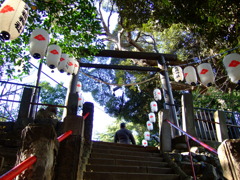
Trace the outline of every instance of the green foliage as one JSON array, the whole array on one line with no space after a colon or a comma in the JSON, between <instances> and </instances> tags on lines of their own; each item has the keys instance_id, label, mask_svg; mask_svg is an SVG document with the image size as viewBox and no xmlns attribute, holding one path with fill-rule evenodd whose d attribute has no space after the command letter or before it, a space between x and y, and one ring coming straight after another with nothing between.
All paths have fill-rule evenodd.
<instances>
[{"instance_id":1,"label":"green foliage","mask_svg":"<svg viewBox=\"0 0 240 180\"><path fill-rule=\"evenodd\" d=\"M38 85L41 87L40 94L40 102L44 104L59 105L64 105L65 103L65 99L67 91L68 90L59 84L58 83L55 87L51 86L49 82L43 81L45 82L42 82ZM58 116L61 117L63 112L63 108L58 108L59 112Z\"/></svg>"},{"instance_id":2,"label":"green foliage","mask_svg":"<svg viewBox=\"0 0 240 180\"><path fill-rule=\"evenodd\" d=\"M26 0L26 2L30 8L28 20L25 27L24 31L20 36L20 37L12 41L1 43L0 56L0 65L3 66L10 65L10 67L6 69L6 74L10 76L14 70L13 67L16 63L17 58L22 58L26 62L28 62L30 58L29 52L29 41L30 35L33 30L37 28L41 28L47 30L51 36L51 43L57 44L61 47L63 52L79 58L83 56L88 56L89 54L93 54L103 47L102 41L97 39L97 36L100 32L101 28L99 20L97 20L96 15L97 13L92 0L82 0L78 2L71 0L64 0L59 2L54 0L48 1L43 0L35 1ZM28 73L30 67L28 63L26 63L25 68L25 73ZM88 48L89 52L83 51L84 48ZM1 4L4 0L0 0Z\"/></svg>"}]
</instances>

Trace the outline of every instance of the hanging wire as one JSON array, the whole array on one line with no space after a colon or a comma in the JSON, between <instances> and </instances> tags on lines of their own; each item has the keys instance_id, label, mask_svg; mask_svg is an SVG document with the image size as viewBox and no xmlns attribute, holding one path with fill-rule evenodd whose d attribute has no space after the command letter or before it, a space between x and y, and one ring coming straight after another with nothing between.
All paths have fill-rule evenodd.
<instances>
[{"instance_id":1,"label":"hanging wire","mask_svg":"<svg viewBox=\"0 0 240 180\"><path fill-rule=\"evenodd\" d=\"M204 60L205 61L211 59L215 57L220 56L227 53L240 48L240 46L236 46L238 47L233 48L218 54L212 56L206 57L208 58L200 59L201 64ZM198 62L189 62L189 59L185 61L187 61L187 64L182 64L178 66L184 66L194 64L198 64ZM192 58L191 60L193 60Z\"/></svg>"}]
</instances>

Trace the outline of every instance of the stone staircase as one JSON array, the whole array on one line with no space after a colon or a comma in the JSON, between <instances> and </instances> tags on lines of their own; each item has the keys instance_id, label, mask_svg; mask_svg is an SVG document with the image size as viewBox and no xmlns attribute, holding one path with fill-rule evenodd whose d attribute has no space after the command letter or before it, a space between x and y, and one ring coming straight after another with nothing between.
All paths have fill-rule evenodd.
<instances>
[{"instance_id":1,"label":"stone staircase","mask_svg":"<svg viewBox=\"0 0 240 180\"><path fill-rule=\"evenodd\" d=\"M178 180L180 179L179 175L173 173L173 168L169 167L168 163L164 161L160 154L160 151L155 147L147 147L132 145L121 144L102 142L93 142L92 149L88 163L86 166L86 171L84 172L83 179L86 180L141 180L154 180L158 179L165 180Z\"/></svg>"}]
</instances>

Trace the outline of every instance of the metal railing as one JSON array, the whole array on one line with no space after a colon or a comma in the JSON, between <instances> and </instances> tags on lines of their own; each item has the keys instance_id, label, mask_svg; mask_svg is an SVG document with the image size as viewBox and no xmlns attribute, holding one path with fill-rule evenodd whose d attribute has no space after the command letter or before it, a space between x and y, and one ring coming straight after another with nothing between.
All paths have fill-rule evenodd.
<instances>
[{"instance_id":1,"label":"metal railing","mask_svg":"<svg viewBox=\"0 0 240 180\"><path fill-rule=\"evenodd\" d=\"M4 81L0 81L0 121L5 122L12 122L16 121L18 114L20 104L24 88L27 87L32 88L36 88L36 86L33 86L24 84L9 82ZM37 87L39 90L40 92L40 87Z\"/></svg>"}]
</instances>

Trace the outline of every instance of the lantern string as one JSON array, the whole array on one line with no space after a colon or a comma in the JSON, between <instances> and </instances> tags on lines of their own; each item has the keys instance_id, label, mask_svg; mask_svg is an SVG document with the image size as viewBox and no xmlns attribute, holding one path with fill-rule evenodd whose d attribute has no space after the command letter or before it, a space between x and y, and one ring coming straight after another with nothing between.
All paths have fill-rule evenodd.
<instances>
[{"instance_id":1,"label":"lantern string","mask_svg":"<svg viewBox=\"0 0 240 180\"><path fill-rule=\"evenodd\" d=\"M54 79L45 73L46 72L41 71L42 73L52 80L59 85L65 88L66 90L67 88L60 83L58 82ZM33 64L30 62L29 62L31 65L37 69L39 68L37 67Z\"/></svg>"},{"instance_id":2,"label":"lantern string","mask_svg":"<svg viewBox=\"0 0 240 180\"><path fill-rule=\"evenodd\" d=\"M142 84L157 78L157 77L154 76L154 77L147 79L143 81L137 83L123 84L117 84L109 83L93 77L93 76L87 74L81 71L79 72L86 76L92 79L101 83L108 84L106 85L121 86L130 86Z\"/></svg>"},{"instance_id":3,"label":"lantern string","mask_svg":"<svg viewBox=\"0 0 240 180\"><path fill-rule=\"evenodd\" d=\"M220 56L224 54L228 53L232 51L240 48L240 46L237 46L237 47L227 50L221 53L219 53L215 55L207 57L203 59L197 59L200 60L201 63L204 61L211 59L215 57ZM200 62L189 62L189 60L195 60L193 59L192 59L185 60L188 62L186 64L182 64L178 66L184 66L193 64L197 64Z\"/></svg>"}]
</instances>

